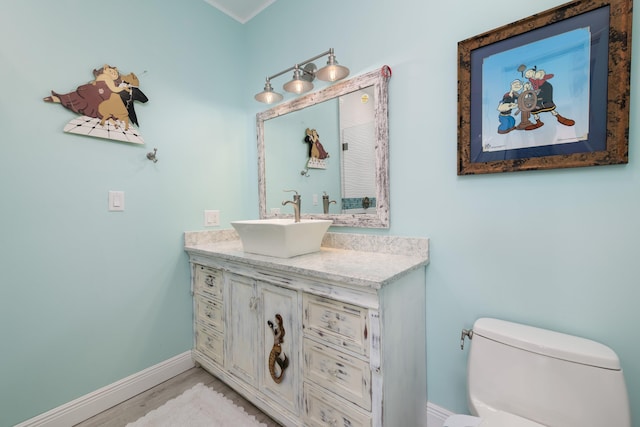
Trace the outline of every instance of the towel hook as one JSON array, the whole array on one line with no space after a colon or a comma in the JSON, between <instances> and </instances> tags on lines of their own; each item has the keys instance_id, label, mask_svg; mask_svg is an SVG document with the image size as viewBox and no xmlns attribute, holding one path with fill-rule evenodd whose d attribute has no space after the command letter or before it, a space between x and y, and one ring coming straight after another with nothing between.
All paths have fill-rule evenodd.
<instances>
[{"instance_id":1,"label":"towel hook","mask_svg":"<svg viewBox=\"0 0 640 427\"><path fill-rule=\"evenodd\" d=\"M156 158L157 148L154 148L152 152L147 153L147 158L155 163L157 163L158 159Z\"/></svg>"}]
</instances>

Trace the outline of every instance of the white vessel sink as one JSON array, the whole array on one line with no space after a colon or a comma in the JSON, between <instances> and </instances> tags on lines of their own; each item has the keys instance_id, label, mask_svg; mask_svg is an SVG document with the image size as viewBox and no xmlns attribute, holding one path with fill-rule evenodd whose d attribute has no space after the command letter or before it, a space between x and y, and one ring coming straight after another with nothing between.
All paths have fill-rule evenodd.
<instances>
[{"instance_id":1,"label":"white vessel sink","mask_svg":"<svg viewBox=\"0 0 640 427\"><path fill-rule=\"evenodd\" d=\"M300 255L319 251L323 237L331 224L332 220L325 220L303 219L296 224L293 219L271 219L234 221L230 222L239 235L245 252L282 258L288 258Z\"/></svg>"}]
</instances>

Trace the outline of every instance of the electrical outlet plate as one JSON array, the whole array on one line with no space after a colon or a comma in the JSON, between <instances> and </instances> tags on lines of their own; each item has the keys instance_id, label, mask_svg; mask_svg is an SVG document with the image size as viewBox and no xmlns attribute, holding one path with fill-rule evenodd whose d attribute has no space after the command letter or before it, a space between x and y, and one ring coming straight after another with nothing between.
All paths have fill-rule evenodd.
<instances>
[{"instance_id":1,"label":"electrical outlet plate","mask_svg":"<svg viewBox=\"0 0 640 427\"><path fill-rule=\"evenodd\" d=\"M220 211L218 210L205 210L204 213L204 226L219 226L219 217Z\"/></svg>"}]
</instances>

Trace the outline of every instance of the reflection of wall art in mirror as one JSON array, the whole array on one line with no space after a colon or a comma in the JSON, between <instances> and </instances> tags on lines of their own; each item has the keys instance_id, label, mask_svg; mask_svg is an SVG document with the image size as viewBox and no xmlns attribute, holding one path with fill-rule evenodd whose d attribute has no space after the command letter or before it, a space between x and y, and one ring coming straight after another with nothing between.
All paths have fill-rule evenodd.
<instances>
[{"instance_id":1,"label":"reflection of wall art in mirror","mask_svg":"<svg viewBox=\"0 0 640 427\"><path fill-rule=\"evenodd\" d=\"M388 81L391 76L390 68L385 66L380 69L349 79L274 107L256 115L258 150L259 209L261 218L271 218L276 216L273 209L279 207L283 189L296 187L305 200L317 200L320 193L327 192L335 196L337 213L324 213L323 204L309 202L301 214L302 218L319 219L331 219L334 226L389 228L388 114ZM321 141L322 151L328 155L323 160L320 150L312 154L313 146L300 150L292 148L290 141L299 139L301 130L305 130L305 139ZM324 161L324 171L312 175L310 169L320 161ZM299 164L305 161L306 168L301 172ZM367 208L363 202L369 200Z\"/></svg>"},{"instance_id":2,"label":"reflection of wall art in mirror","mask_svg":"<svg viewBox=\"0 0 640 427\"><path fill-rule=\"evenodd\" d=\"M309 159L307 163L307 168L320 169L326 169L327 167L325 160L330 157L328 152L324 148L320 140L320 138L316 129L312 129L306 128L304 141L309 145L309 153L308 155Z\"/></svg>"}]
</instances>

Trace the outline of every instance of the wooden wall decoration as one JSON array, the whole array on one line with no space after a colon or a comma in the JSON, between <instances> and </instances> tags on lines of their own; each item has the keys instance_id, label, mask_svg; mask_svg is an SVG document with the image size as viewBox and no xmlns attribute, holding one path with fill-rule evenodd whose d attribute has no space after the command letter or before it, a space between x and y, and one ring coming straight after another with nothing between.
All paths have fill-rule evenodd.
<instances>
[{"instance_id":1,"label":"wooden wall decoration","mask_svg":"<svg viewBox=\"0 0 640 427\"><path fill-rule=\"evenodd\" d=\"M148 99L139 87L139 79L134 73L122 74L116 66L105 65L93 70L94 80L79 86L73 91L66 93L59 93L52 90L51 95L44 98L45 102L56 103L80 115L68 122L64 128L66 132L119 141L140 144L144 144L144 139L136 127L139 123L134 107L135 102L147 103Z\"/></svg>"}]
</instances>

